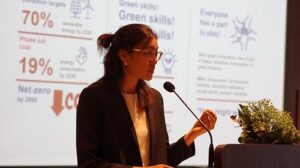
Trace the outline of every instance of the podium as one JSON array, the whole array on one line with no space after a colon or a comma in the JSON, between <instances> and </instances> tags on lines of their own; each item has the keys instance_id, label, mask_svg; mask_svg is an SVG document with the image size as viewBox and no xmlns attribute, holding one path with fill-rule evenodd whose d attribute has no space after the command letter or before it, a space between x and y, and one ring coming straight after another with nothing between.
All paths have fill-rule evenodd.
<instances>
[{"instance_id":1,"label":"podium","mask_svg":"<svg viewBox=\"0 0 300 168\"><path fill-rule=\"evenodd\" d=\"M292 145L270 144L229 144L225 145L218 145L215 150L215 168L300 168L300 145Z\"/></svg>"}]
</instances>

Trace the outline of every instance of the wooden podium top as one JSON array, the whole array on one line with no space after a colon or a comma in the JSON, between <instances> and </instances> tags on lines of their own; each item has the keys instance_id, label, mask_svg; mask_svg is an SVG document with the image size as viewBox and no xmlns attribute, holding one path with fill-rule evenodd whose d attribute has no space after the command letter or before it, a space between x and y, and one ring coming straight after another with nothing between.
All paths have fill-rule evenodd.
<instances>
[{"instance_id":1,"label":"wooden podium top","mask_svg":"<svg viewBox=\"0 0 300 168\"><path fill-rule=\"evenodd\" d=\"M268 144L228 144L226 145L220 145L216 147L215 152L215 168L300 168L300 145L290 145Z\"/></svg>"}]
</instances>

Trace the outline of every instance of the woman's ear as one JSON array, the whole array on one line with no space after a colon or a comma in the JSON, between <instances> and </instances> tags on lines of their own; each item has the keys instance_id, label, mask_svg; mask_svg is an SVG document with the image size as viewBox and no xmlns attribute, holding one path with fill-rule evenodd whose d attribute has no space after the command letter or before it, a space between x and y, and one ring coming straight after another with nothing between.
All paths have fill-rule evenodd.
<instances>
[{"instance_id":1,"label":"woman's ear","mask_svg":"<svg viewBox=\"0 0 300 168\"><path fill-rule=\"evenodd\" d=\"M120 49L118 52L118 56L122 62L122 64L126 66L127 65L128 53L126 50Z\"/></svg>"}]
</instances>

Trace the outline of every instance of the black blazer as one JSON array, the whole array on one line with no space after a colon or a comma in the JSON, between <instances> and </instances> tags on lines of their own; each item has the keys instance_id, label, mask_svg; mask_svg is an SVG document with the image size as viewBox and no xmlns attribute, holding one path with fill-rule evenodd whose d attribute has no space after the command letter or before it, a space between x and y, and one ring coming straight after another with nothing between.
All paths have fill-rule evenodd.
<instances>
[{"instance_id":1,"label":"black blazer","mask_svg":"<svg viewBox=\"0 0 300 168\"><path fill-rule=\"evenodd\" d=\"M83 90L80 96L79 103L77 109L76 132L77 159L79 168L84 167L123 167L142 166L142 163L136 136L135 129L128 110L125 101L119 88L115 83L108 80L101 79ZM195 148L193 143L189 148L184 142L183 137L171 145L169 144L164 115L163 102L161 94L153 88L151 94L153 100L154 100L146 110L149 123L150 133L150 165L165 164L176 167L179 163L195 154Z\"/></svg>"}]
</instances>

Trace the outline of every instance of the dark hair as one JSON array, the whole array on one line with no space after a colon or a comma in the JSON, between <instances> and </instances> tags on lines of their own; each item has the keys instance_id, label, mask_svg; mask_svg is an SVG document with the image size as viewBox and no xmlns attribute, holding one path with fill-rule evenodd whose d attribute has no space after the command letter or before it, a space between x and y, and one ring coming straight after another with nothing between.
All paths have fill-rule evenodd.
<instances>
[{"instance_id":1,"label":"dark hair","mask_svg":"<svg viewBox=\"0 0 300 168\"><path fill-rule=\"evenodd\" d=\"M107 53L104 57L104 74L103 78L109 79L118 83L119 85L124 74L122 63L118 55L118 51L121 49L125 50L129 52L138 45L142 43L146 46L152 38L157 38L156 34L152 30L149 26L142 24L130 24L120 28L113 34L103 34L98 37L97 42L98 47L100 50L107 49ZM137 89L139 108L144 108L148 106L150 102L150 98L149 94L150 90L148 85L143 79L138 81Z\"/></svg>"}]
</instances>

